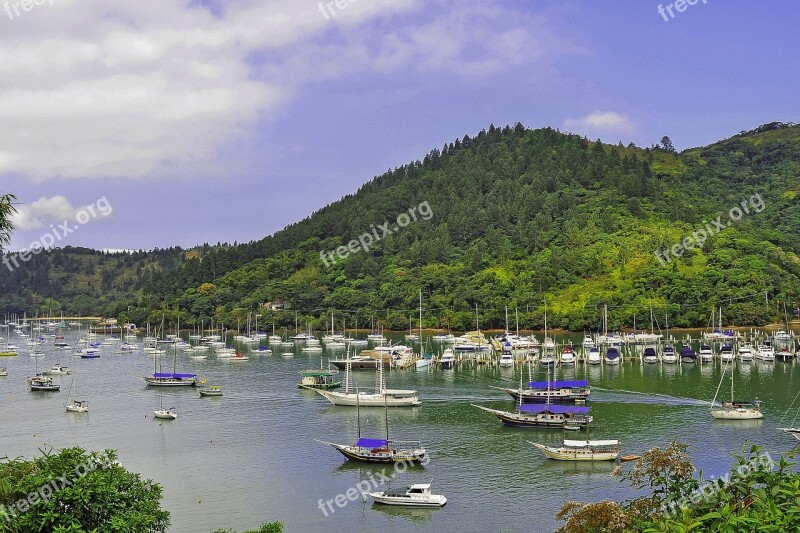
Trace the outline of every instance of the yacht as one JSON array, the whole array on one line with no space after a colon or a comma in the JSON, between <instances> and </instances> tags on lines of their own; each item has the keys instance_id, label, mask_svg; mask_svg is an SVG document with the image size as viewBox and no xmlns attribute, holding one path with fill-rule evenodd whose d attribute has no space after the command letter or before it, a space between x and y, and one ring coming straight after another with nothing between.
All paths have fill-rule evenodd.
<instances>
[{"instance_id":1,"label":"yacht","mask_svg":"<svg viewBox=\"0 0 800 533\"><path fill-rule=\"evenodd\" d=\"M712 348L708 345L703 344L700 349L699 354L700 362L708 362L713 361L714 355Z\"/></svg>"},{"instance_id":2,"label":"yacht","mask_svg":"<svg viewBox=\"0 0 800 533\"><path fill-rule=\"evenodd\" d=\"M587 357L587 363L591 365L598 365L602 363L602 359L600 353L599 348L593 347L589 349Z\"/></svg>"},{"instance_id":3,"label":"yacht","mask_svg":"<svg viewBox=\"0 0 800 533\"><path fill-rule=\"evenodd\" d=\"M585 402L589 397L591 391L588 385L588 380L557 380L555 381L533 382L528 382L528 388L518 389L503 388L501 389L513 397L516 402L529 403L546 403L550 402L559 403L572 403Z\"/></svg>"},{"instance_id":4,"label":"yacht","mask_svg":"<svg viewBox=\"0 0 800 533\"><path fill-rule=\"evenodd\" d=\"M712 406L709 413L716 419L735 420L747 420L762 419L761 402L757 399L750 402L734 401L734 370L733 365L726 365L723 368L720 383L717 389L718 394L725 376L725 372L728 366L731 366L730 402L716 403L717 395L712 401Z\"/></svg>"},{"instance_id":5,"label":"yacht","mask_svg":"<svg viewBox=\"0 0 800 533\"><path fill-rule=\"evenodd\" d=\"M447 502L447 498L443 495L436 495L431 493L431 483L411 484L402 491L386 491L367 493L378 503L389 505L416 507L443 507Z\"/></svg>"},{"instance_id":6,"label":"yacht","mask_svg":"<svg viewBox=\"0 0 800 533\"><path fill-rule=\"evenodd\" d=\"M73 372L69 368L56 364L49 370L44 372L44 374L51 375L69 375Z\"/></svg>"},{"instance_id":7,"label":"yacht","mask_svg":"<svg viewBox=\"0 0 800 533\"><path fill-rule=\"evenodd\" d=\"M776 356L774 347L766 344L758 345L758 349L754 357L765 362L770 362L775 361L775 356Z\"/></svg>"},{"instance_id":8,"label":"yacht","mask_svg":"<svg viewBox=\"0 0 800 533\"><path fill-rule=\"evenodd\" d=\"M511 349L511 343L504 343L502 347L501 358L500 356L499 365L505 367L514 366L514 360Z\"/></svg>"},{"instance_id":9,"label":"yacht","mask_svg":"<svg viewBox=\"0 0 800 533\"><path fill-rule=\"evenodd\" d=\"M27 380L32 391L51 391L55 392L60 390L60 384L54 384L52 378L39 374Z\"/></svg>"},{"instance_id":10,"label":"yacht","mask_svg":"<svg viewBox=\"0 0 800 533\"><path fill-rule=\"evenodd\" d=\"M585 334L582 343L582 345L584 349L588 349L592 348L596 346L596 344L590 334Z\"/></svg>"},{"instance_id":11,"label":"yacht","mask_svg":"<svg viewBox=\"0 0 800 533\"><path fill-rule=\"evenodd\" d=\"M789 340L791 339L791 335L787 332L784 330L780 330L776 332L775 332L773 336L774 340L780 340L784 341Z\"/></svg>"},{"instance_id":12,"label":"yacht","mask_svg":"<svg viewBox=\"0 0 800 533\"><path fill-rule=\"evenodd\" d=\"M677 363L678 359L677 355L676 355L674 347L670 345L666 345L663 350L662 355L662 362L666 364L673 364Z\"/></svg>"},{"instance_id":13,"label":"yacht","mask_svg":"<svg viewBox=\"0 0 800 533\"><path fill-rule=\"evenodd\" d=\"M692 349L689 345L683 345L680 352L680 358L682 363L687 364L695 363L697 359L697 355Z\"/></svg>"},{"instance_id":14,"label":"yacht","mask_svg":"<svg viewBox=\"0 0 800 533\"><path fill-rule=\"evenodd\" d=\"M574 350L571 345L566 345L563 349L560 358L560 366L575 366L576 360Z\"/></svg>"},{"instance_id":15,"label":"yacht","mask_svg":"<svg viewBox=\"0 0 800 533\"><path fill-rule=\"evenodd\" d=\"M546 457L557 460L566 461L612 461L616 459L620 452L619 440L570 440L564 439L560 447L552 447L529 441L528 442L542 451Z\"/></svg>"},{"instance_id":16,"label":"yacht","mask_svg":"<svg viewBox=\"0 0 800 533\"><path fill-rule=\"evenodd\" d=\"M442 368L453 368L455 361L455 357L453 349L448 348L443 351L439 362Z\"/></svg>"},{"instance_id":17,"label":"yacht","mask_svg":"<svg viewBox=\"0 0 800 533\"><path fill-rule=\"evenodd\" d=\"M752 361L754 358L752 346L747 343L739 348L738 356L740 361Z\"/></svg>"},{"instance_id":18,"label":"yacht","mask_svg":"<svg viewBox=\"0 0 800 533\"><path fill-rule=\"evenodd\" d=\"M720 352L720 360L723 362L729 362L734 360L734 356L733 349L732 345L726 344L721 347Z\"/></svg>"},{"instance_id":19,"label":"yacht","mask_svg":"<svg viewBox=\"0 0 800 533\"><path fill-rule=\"evenodd\" d=\"M618 365L620 362L620 355L618 349L612 346L607 349L605 357L605 363L608 365Z\"/></svg>"},{"instance_id":20,"label":"yacht","mask_svg":"<svg viewBox=\"0 0 800 533\"><path fill-rule=\"evenodd\" d=\"M658 363L658 356L656 351L654 347L650 346L645 347L642 358L642 361L649 364Z\"/></svg>"}]
</instances>

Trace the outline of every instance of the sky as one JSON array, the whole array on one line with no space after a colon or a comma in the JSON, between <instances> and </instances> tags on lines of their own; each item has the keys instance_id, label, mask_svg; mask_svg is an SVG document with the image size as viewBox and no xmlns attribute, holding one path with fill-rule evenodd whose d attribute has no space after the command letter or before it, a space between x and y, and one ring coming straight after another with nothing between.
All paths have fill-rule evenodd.
<instances>
[{"instance_id":1,"label":"sky","mask_svg":"<svg viewBox=\"0 0 800 533\"><path fill-rule=\"evenodd\" d=\"M15 193L19 205L10 251L37 244L119 250L258 240L357 190L364 183L387 170L424 157L430 150L484 129L519 122L529 128L552 127L608 142L651 146L667 134L679 150L708 144L771 121L800 122L800 31L800 10L794 1L694 0L694 4L643 0L614 1L344 0L325 2L301 0L35 0L0 2L0 193ZM386 206L388 219L409 206Z\"/></svg>"}]
</instances>

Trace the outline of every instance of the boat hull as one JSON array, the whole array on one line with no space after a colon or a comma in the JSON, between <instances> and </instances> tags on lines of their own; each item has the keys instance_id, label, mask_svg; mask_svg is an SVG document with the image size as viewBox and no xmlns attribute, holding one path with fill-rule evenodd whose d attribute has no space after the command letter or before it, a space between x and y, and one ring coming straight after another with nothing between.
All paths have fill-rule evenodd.
<instances>
[{"instance_id":1,"label":"boat hull","mask_svg":"<svg viewBox=\"0 0 800 533\"><path fill-rule=\"evenodd\" d=\"M341 406L380 407L407 407L420 405L421 403L415 393L406 395L394 396L389 393L385 394L362 394L364 393L352 394L324 390L318 389L314 389L321 395L335 405Z\"/></svg>"},{"instance_id":2,"label":"boat hull","mask_svg":"<svg viewBox=\"0 0 800 533\"><path fill-rule=\"evenodd\" d=\"M424 450L387 450L383 449L377 450L345 445L330 444L349 460L361 462L380 464L389 464L402 462L407 463L418 463L425 459L426 453Z\"/></svg>"},{"instance_id":3,"label":"boat hull","mask_svg":"<svg viewBox=\"0 0 800 533\"><path fill-rule=\"evenodd\" d=\"M536 443L531 443L543 452L545 456L551 459L563 461L612 461L616 459L620 452L619 450L603 451L583 450L564 448L555 448Z\"/></svg>"},{"instance_id":4,"label":"boat hull","mask_svg":"<svg viewBox=\"0 0 800 533\"><path fill-rule=\"evenodd\" d=\"M716 419L727 420L755 420L763 418L763 413L749 409L715 409L711 411L711 415Z\"/></svg>"},{"instance_id":5,"label":"boat hull","mask_svg":"<svg viewBox=\"0 0 800 533\"><path fill-rule=\"evenodd\" d=\"M548 400L552 403L572 403L576 401L584 401L588 399L590 394L589 390L575 391L571 391L567 392L555 389L549 391L543 390L535 390L537 389L527 390L522 389L522 403L546 403ZM519 389L502 389L517 401L519 401L520 397Z\"/></svg>"},{"instance_id":6,"label":"boat hull","mask_svg":"<svg viewBox=\"0 0 800 533\"><path fill-rule=\"evenodd\" d=\"M384 496L384 493L368 493L377 503L388 505L410 507L431 507L435 508L442 507L448 502L445 496L432 496L426 499L420 499L396 496Z\"/></svg>"}]
</instances>

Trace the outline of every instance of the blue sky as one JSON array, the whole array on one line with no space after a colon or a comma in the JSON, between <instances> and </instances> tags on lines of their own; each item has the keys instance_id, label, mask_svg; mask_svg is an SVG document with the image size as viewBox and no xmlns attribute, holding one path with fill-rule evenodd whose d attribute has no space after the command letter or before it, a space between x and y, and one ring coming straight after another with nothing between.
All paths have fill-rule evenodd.
<instances>
[{"instance_id":1,"label":"blue sky","mask_svg":"<svg viewBox=\"0 0 800 533\"><path fill-rule=\"evenodd\" d=\"M489 126L520 122L529 127L550 126L610 142L649 146L668 134L679 149L710 143L772 120L800 122L796 88L800 87L798 10L794 2L700 1L679 13L671 2L627 1L604 3L584 1L340 0L341 8L304 0L188 2L165 0L49 0L27 11L0 12L0 192L16 193L21 205L11 249L26 247L56 224L81 216L81 209L103 197L111 207L56 243L107 249L135 249L259 239L353 191L378 173L421 157L433 148ZM672 5L674 18L660 16L658 6ZM408 206L386 206L388 217Z\"/></svg>"}]
</instances>

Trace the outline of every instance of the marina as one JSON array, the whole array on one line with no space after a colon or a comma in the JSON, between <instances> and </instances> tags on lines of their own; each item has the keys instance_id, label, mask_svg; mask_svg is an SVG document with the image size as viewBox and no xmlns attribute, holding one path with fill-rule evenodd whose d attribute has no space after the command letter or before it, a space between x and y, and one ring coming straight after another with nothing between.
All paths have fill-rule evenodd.
<instances>
[{"instance_id":1,"label":"marina","mask_svg":"<svg viewBox=\"0 0 800 533\"><path fill-rule=\"evenodd\" d=\"M10 377L3 378L0 397L7 407L0 415L0 422L13 429L0 438L0 448L31 454L44 445L118 449L123 463L164 485L164 504L173 514L172 531L187 533L221 527L244 527L267 519L282 520L290 530L322 531L331 527L371 530L413 526L422 532L451 528L490 530L498 524L511 531L529 531L524 524L537 519L545 532L557 527L553 516L565 500L602 496L625 497L629 490L609 475L614 461L553 461L529 443L534 442L555 450L588 437L586 429L560 429L512 427L471 406L518 414L520 405L510 391L538 391L550 381L552 391L591 389L591 395L561 403L551 398L553 409L591 410L591 433L620 440L628 458L675 438L689 443L693 461L707 472L725 473L744 439L764 444L771 454L789 450L796 445L792 416L782 420L800 386L795 357L773 361L732 359L724 375L719 342L710 342L716 356L710 361L644 363L645 345L619 343L620 364L590 364L583 347L575 349L576 365L542 367L527 348L514 350L514 366L501 366L495 352L458 352L446 341L433 342L433 364L421 371L387 367L385 379L396 390L415 391L421 406L388 409L393 435L425 441L425 465L411 466L380 490L398 491L413 483L433 483L449 498L445 510L418 516L378 510L372 502L354 502L327 518L317 511L317 500L330 498L387 467L345 460L345 453L325 453L319 438L359 444L359 426L364 435L385 434L386 409L334 406L315 390L298 389L299 376L319 372L320 356L303 354L304 341L291 349L292 358L259 354L260 345L249 344L236 347L250 359L234 365L211 349L204 360L167 345L163 358L182 372L203 378L225 390L224 401L204 401L193 387L149 387L138 378L152 371L156 356L143 353L141 339L129 340L136 350L116 355L114 345L100 346L97 360L64 359L49 339L40 345L44 358L29 358L24 347L17 357L4 359ZM78 416L64 414L65 393L36 394L30 391L24 377L61 363L80 376L80 401L91 403L93 409ZM721 397L728 396L732 369L737 397L760 398L763 420L714 420L708 416L711 400L722 382ZM582 334L549 333L558 354L561 346L582 343ZM375 386L378 368L351 373L359 387ZM190 486L196 484L220 486L218 498L199 498ZM387 448L386 437L360 441L367 453ZM192 483L180 482L182 474L199 460L205 466L191 474ZM699 352L703 332L690 332L694 341L679 340ZM479 505L486 493L503 495L491 508ZM465 465L479 475L467 485L459 477ZM52 375L53 384L70 387L71 375ZM403 333L383 332L388 342L406 343ZM396 442L398 450L421 450L419 443ZM521 404L524 409L542 410L547 400ZM342 352L323 350L323 362L342 357ZM152 423L154 407L168 417L164 423ZM262 498L270 499L269 516L263 516ZM513 501L531 501L522 513ZM452 363L437 364L447 350ZM433 341L435 336L423 331L423 342ZM287 434L286 418L292 419L292 436ZM278 489L271 479L289 480ZM303 475L314 464L313 480ZM65 336L72 345L75 332L68 331ZM660 357L664 348L655 344L653 349ZM471 435L467 446L462 435Z\"/></svg>"}]
</instances>

